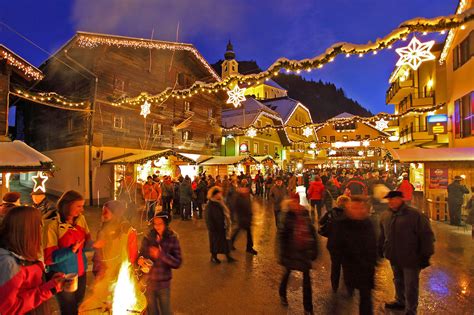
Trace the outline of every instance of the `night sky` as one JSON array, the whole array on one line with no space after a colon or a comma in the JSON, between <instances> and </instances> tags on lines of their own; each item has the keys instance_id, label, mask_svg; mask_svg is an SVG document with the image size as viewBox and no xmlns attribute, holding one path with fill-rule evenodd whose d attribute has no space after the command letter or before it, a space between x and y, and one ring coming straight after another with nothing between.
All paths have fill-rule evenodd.
<instances>
[{"instance_id":1,"label":"night sky","mask_svg":"<svg viewBox=\"0 0 474 315\"><path fill-rule=\"evenodd\" d=\"M337 42L365 43L384 36L405 20L417 17L431 17L454 14L458 0L273 0L247 0L243 1L213 0L69 0L14 0L2 0L0 7L0 20L8 25L46 51L54 52L73 36L76 30L149 38L154 28L154 39L175 40L177 26L179 21L179 41L193 43L210 63L222 59L228 39L232 40L238 60L256 60L263 69L280 57L299 59L313 57L325 51L328 46ZM388 79L397 59L396 51L388 50L375 56L367 55L363 58L339 56L334 62L311 74L310 78L332 82L344 89L347 95L375 113L382 111L393 112L393 107L385 105L385 92L388 87ZM44 52L0 24L0 42L35 65L39 65L49 56ZM441 42L445 37L434 35L434 39ZM396 46L404 46L406 42L400 42Z\"/></svg>"}]
</instances>

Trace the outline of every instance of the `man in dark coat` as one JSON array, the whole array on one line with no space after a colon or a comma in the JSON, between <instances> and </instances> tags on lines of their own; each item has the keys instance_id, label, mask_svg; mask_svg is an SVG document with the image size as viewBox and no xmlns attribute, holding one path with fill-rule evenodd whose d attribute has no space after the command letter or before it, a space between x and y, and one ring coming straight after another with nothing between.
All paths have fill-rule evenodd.
<instances>
[{"instance_id":1,"label":"man in dark coat","mask_svg":"<svg viewBox=\"0 0 474 315\"><path fill-rule=\"evenodd\" d=\"M416 209L406 205L403 200L403 194L399 191L391 191L385 196L389 201L389 209L382 214L380 221L379 255L386 258L390 261L394 276L394 283L396 291L395 301L385 304L385 308L392 309L405 310L405 314L416 314L418 305L419 285L419 276L421 269L428 267L430 258L434 253L434 235L430 225L429 219Z\"/></svg>"},{"instance_id":2,"label":"man in dark coat","mask_svg":"<svg viewBox=\"0 0 474 315\"><path fill-rule=\"evenodd\" d=\"M36 192L31 192L31 197L33 202L33 206L41 211L43 221L44 220L48 220L54 218L57 214L57 210L54 204L48 200L45 193L41 190L37 190Z\"/></svg>"},{"instance_id":3,"label":"man in dark coat","mask_svg":"<svg viewBox=\"0 0 474 315\"><path fill-rule=\"evenodd\" d=\"M308 211L299 204L299 194L293 193L290 200L285 202L284 209L288 211L282 213L282 222L281 227L278 232L280 251L280 264L286 268L286 270L280 284L279 293L281 302L284 306L288 305L286 290L291 271L295 270L303 272L303 302L305 314L313 314L312 295L310 272L312 265L312 261L316 259L318 254L318 248L316 231L310 219Z\"/></svg>"},{"instance_id":4,"label":"man in dark coat","mask_svg":"<svg viewBox=\"0 0 474 315\"><path fill-rule=\"evenodd\" d=\"M206 177L204 175L199 181L199 182L196 189L196 208L198 212L198 219L202 219L203 210L203 206L206 202L206 198L208 191L207 185L208 187L208 185L206 181Z\"/></svg>"},{"instance_id":5,"label":"man in dark coat","mask_svg":"<svg viewBox=\"0 0 474 315\"><path fill-rule=\"evenodd\" d=\"M221 263L216 254L225 254L229 263L236 261L229 253L230 225L230 213L223 201L222 190L219 186L214 186L209 190L208 195L209 202L208 202L206 210L206 221L208 229L211 257L211 262L218 264Z\"/></svg>"},{"instance_id":6,"label":"man in dark coat","mask_svg":"<svg viewBox=\"0 0 474 315\"><path fill-rule=\"evenodd\" d=\"M242 230L246 230L247 234L247 242L246 251L253 255L257 255L257 251L253 247L253 240L251 231L252 219L253 216L252 211L252 207L250 194L250 190L247 186L247 180L243 179L241 183L241 187L237 188L233 207L236 211L238 226L233 233L231 239L231 249L235 250L234 243L241 229Z\"/></svg>"},{"instance_id":7,"label":"man in dark coat","mask_svg":"<svg viewBox=\"0 0 474 315\"><path fill-rule=\"evenodd\" d=\"M179 186L179 190L181 215L182 220L189 220L191 217L191 206L192 196L193 194L190 177L186 175L186 176Z\"/></svg>"},{"instance_id":8,"label":"man in dark coat","mask_svg":"<svg viewBox=\"0 0 474 315\"><path fill-rule=\"evenodd\" d=\"M275 183L275 184L270 190L269 198L271 203L273 206L273 208L275 216L275 221L278 228L279 215L281 211L281 205L282 201L286 198L287 194L287 190L285 186L283 186L283 181L281 177L277 177Z\"/></svg>"},{"instance_id":9,"label":"man in dark coat","mask_svg":"<svg viewBox=\"0 0 474 315\"><path fill-rule=\"evenodd\" d=\"M360 294L359 314L364 315L369 315L373 314L373 307L372 303L371 292L374 287L374 280L375 268L377 260L377 249L375 232L372 223L369 218L369 208L367 204L367 198L364 196L353 196L345 212L346 217L341 220L336 220L332 227L331 236L328 240L328 248L333 256L340 257L341 259L345 283L351 295L353 289L358 289Z\"/></svg>"},{"instance_id":10,"label":"man in dark coat","mask_svg":"<svg viewBox=\"0 0 474 315\"><path fill-rule=\"evenodd\" d=\"M461 225L461 208L464 201L464 194L469 194L469 191L466 186L461 184L463 178L460 176L455 176L454 181L447 186L448 192L448 203L450 219L450 224L458 226Z\"/></svg>"}]
</instances>

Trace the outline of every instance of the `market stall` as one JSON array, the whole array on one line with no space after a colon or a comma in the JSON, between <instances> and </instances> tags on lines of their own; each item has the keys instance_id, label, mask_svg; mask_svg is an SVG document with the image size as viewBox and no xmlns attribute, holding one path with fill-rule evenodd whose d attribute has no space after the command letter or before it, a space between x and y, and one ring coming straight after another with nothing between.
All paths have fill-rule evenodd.
<instances>
[{"instance_id":1,"label":"market stall","mask_svg":"<svg viewBox=\"0 0 474 315\"><path fill-rule=\"evenodd\" d=\"M198 164L202 167L203 172L206 172L206 174L214 176L221 175L219 176L229 175L233 173L240 174L241 171L246 174L251 173L251 170L255 170L256 165L260 163L253 157L251 156L214 156L207 160Z\"/></svg>"},{"instance_id":2,"label":"market stall","mask_svg":"<svg viewBox=\"0 0 474 315\"><path fill-rule=\"evenodd\" d=\"M426 212L433 219L445 219L447 216L447 185L453 181L454 177L458 175L464 178L463 184L470 189L474 184L474 148L470 147L464 148L436 148L426 149L422 148L402 149L388 149L394 161L401 163L398 167L402 167L409 170L410 182L415 186L415 205ZM466 195L465 198L470 197Z\"/></svg>"},{"instance_id":3,"label":"market stall","mask_svg":"<svg viewBox=\"0 0 474 315\"><path fill-rule=\"evenodd\" d=\"M5 138L0 143L0 199L10 188L10 179L13 174L23 174L23 178L22 181L25 185L33 187L36 182L32 181L31 179L36 176L40 176L43 185L46 180L47 176L45 173L50 172L53 167L53 161L49 158L21 141L15 140L15 142Z\"/></svg>"},{"instance_id":4,"label":"market stall","mask_svg":"<svg viewBox=\"0 0 474 315\"><path fill-rule=\"evenodd\" d=\"M187 156L170 149L138 154L132 154L104 161L105 164L114 164L114 186L115 198L122 194L124 190L129 194L135 194L143 182L145 182L148 176L156 175L160 177L167 175L176 178L180 175L193 177L198 174L198 169L196 165L196 161L191 156Z\"/></svg>"}]
</instances>

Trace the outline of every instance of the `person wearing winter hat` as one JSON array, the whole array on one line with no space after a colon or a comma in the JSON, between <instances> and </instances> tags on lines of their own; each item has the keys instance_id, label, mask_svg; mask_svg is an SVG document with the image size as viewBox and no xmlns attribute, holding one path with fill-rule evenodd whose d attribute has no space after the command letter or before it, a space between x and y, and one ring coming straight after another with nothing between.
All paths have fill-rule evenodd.
<instances>
[{"instance_id":1,"label":"person wearing winter hat","mask_svg":"<svg viewBox=\"0 0 474 315\"><path fill-rule=\"evenodd\" d=\"M153 262L147 281L147 289L145 294L147 302L147 314L153 315L164 314L168 315L172 314L171 307L170 287L172 276L172 269L178 269L182 263L182 257L181 250L177 234L169 227L170 218L170 214L166 212L160 212L152 218L152 228L143 239L141 245L139 252L141 256L138 260L138 265L145 266L147 258Z\"/></svg>"},{"instance_id":2,"label":"person wearing winter hat","mask_svg":"<svg viewBox=\"0 0 474 315\"><path fill-rule=\"evenodd\" d=\"M390 261L394 277L394 282L396 294L394 301L385 304L386 309L404 310L406 314L416 314L418 305L419 287L419 277L420 271L430 265L429 259L434 253L434 235L428 218L418 210L405 204L403 197L403 193L399 191L391 191L384 197L388 200L389 210L383 213L380 220L380 234L378 242L379 257L384 257ZM413 231L408 234L407 231Z\"/></svg>"},{"instance_id":3,"label":"person wearing winter hat","mask_svg":"<svg viewBox=\"0 0 474 315\"><path fill-rule=\"evenodd\" d=\"M450 225L461 226L461 209L464 202L464 195L470 193L466 186L461 184L463 177L459 176L455 176L453 182L447 186L448 194L448 204L450 220Z\"/></svg>"},{"instance_id":4,"label":"person wearing winter hat","mask_svg":"<svg viewBox=\"0 0 474 315\"><path fill-rule=\"evenodd\" d=\"M4 195L2 199L2 203L0 206L0 223L10 209L16 206L20 206L20 200L21 194L18 192L9 192Z\"/></svg>"}]
</instances>

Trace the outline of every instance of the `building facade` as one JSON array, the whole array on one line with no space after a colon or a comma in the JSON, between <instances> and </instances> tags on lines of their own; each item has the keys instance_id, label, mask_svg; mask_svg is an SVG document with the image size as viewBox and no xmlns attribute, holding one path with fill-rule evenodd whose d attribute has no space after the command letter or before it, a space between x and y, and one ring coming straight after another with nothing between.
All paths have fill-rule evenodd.
<instances>
[{"instance_id":1,"label":"building facade","mask_svg":"<svg viewBox=\"0 0 474 315\"><path fill-rule=\"evenodd\" d=\"M189 87L196 81L211 82L221 80L192 44L146 40L117 36L79 32L57 52L40 67L46 76L39 88L89 102L89 111L78 112L52 108L46 109L30 105L30 110L24 113L26 123L25 132L27 141L35 147L58 161L58 170L50 183L51 189L58 194L65 190L74 189L85 195L87 199L105 200L112 197L113 167L103 162L126 154L171 149L189 153L212 154L219 152L221 116L221 108L226 99L223 94L199 94L188 99L171 98L151 105L151 112L145 119L141 114L141 104L120 103L119 101L142 93L157 94L168 87L181 88Z\"/></svg>"}]
</instances>

